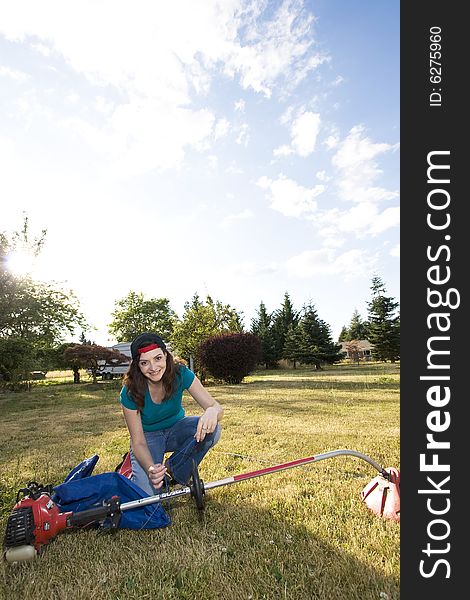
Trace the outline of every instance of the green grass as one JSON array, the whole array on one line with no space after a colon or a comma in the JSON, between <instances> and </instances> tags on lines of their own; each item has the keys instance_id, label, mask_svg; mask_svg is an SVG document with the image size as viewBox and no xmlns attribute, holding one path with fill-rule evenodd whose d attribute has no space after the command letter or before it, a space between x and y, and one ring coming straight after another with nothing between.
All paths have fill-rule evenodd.
<instances>
[{"instance_id":1,"label":"green grass","mask_svg":"<svg viewBox=\"0 0 470 600\"><path fill-rule=\"evenodd\" d=\"M0 598L48 598L52 600L237 599L399 600L399 524L376 517L361 503L360 491L377 474L368 463L353 457L339 457L207 491L204 515L200 520L190 497L175 500L171 508L172 525L166 529L141 531L118 530L113 536L89 530L63 532L48 545L42 555L32 562L14 565L3 564L0 571ZM210 392L225 408L222 439L200 465L201 478L210 481L343 447L365 453L385 467L399 467L399 365L366 364L333 366L317 372L309 370L258 371L239 385L209 385ZM116 381L70 385L65 377L36 382L30 392L0 394L0 482L2 497L0 524L3 532L18 490L30 480L58 484L77 463L95 453L100 456L95 473L113 470L128 447L128 436L118 402L120 384ZM190 396L184 398L187 414L199 414Z\"/></svg>"}]
</instances>

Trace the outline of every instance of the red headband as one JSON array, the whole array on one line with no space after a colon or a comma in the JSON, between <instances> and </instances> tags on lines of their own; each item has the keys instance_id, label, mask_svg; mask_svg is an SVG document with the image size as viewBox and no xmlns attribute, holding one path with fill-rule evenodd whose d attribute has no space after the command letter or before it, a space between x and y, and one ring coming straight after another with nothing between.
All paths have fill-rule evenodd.
<instances>
[{"instance_id":1,"label":"red headband","mask_svg":"<svg viewBox=\"0 0 470 600\"><path fill-rule=\"evenodd\" d=\"M142 348L140 348L137 350L138 354L140 354L145 353L157 348L161 348L160 347L158 344L152 343L154 344L151 344Z\"/></svg>"}]
</instances>

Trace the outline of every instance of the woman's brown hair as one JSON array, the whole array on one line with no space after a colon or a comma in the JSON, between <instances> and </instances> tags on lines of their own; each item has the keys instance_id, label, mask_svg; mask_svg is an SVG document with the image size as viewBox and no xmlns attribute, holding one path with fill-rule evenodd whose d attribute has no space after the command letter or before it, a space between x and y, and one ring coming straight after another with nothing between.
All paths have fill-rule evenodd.
<instances>
[{"instance_id":1,"label":"woman's brown hair","mask_svg":"<svg viewBox=\"0 0 470 600\"><path fill-rule=\"evenodd\" d=\"M124 377L123 384L127 389L130 398L134 401L137 406L138 411L142 410L144 406L144 401L145 395L148 389L147 379L142 373L138 363L138 359L133 359L125 376ZM163 385L164 393L163 401L167 400L173 393L176 387L176 379L179 369L179 364L175 363L172 354L166 350L163 351L166 357L166 368L161 380Z\"/></svg>"}]
</instances>

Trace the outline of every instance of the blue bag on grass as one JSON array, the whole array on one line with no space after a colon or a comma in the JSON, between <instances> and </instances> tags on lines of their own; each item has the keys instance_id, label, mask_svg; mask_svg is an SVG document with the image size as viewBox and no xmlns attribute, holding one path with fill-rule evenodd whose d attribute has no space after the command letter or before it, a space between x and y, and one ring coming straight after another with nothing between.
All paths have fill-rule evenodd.
<instances>
[{"instance_id":1,"label":"blue bag on grass","mask_svg":"<svg viewBox=\"0 0 470 600\"><path fill-rule=\"evenodd\" d=\"M54 486L52 498L61 512L78 512L100 506L107 500L114 496L119 496L121 504L148 497L146 493L129 479L116 472L108 472L91 476L94 467L99 457L95 455L85 460L73 469L61 484ZM129 529L150 529L166 527L172 523L160 502L147 505L123 511L118 527Z\"/></svg>"}]
</instances>

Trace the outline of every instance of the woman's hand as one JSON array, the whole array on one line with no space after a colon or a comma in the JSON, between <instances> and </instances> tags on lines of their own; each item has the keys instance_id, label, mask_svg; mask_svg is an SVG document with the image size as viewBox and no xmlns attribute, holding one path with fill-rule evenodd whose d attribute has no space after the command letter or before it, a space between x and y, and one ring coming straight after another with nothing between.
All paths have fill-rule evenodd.
<instances>
[{"instance_id":1,"label":"woman's hand","mask_svg":"<svg viewBox=\"0 0 470 600\"><path fill-rule=\"evenodd\" d=\"M194 436L197 442L203 441L206 435L213 432L217 426L219 410L217 406L212 406L207 408L203 414L199 419L196 432Z\"/></svg>"},{"instance_id":2,"label":"woman's hand","mask_svg":"<svg viewBox=\"0 0 470 600\"><path fill-rule=\"evenodd\" d=\"M150 481L153 486L157 489L162 486L163 479L168 469L162 464L158 463L159 464L154 464L149 467L147 473Z\"/></svg>"}]
</instances>

